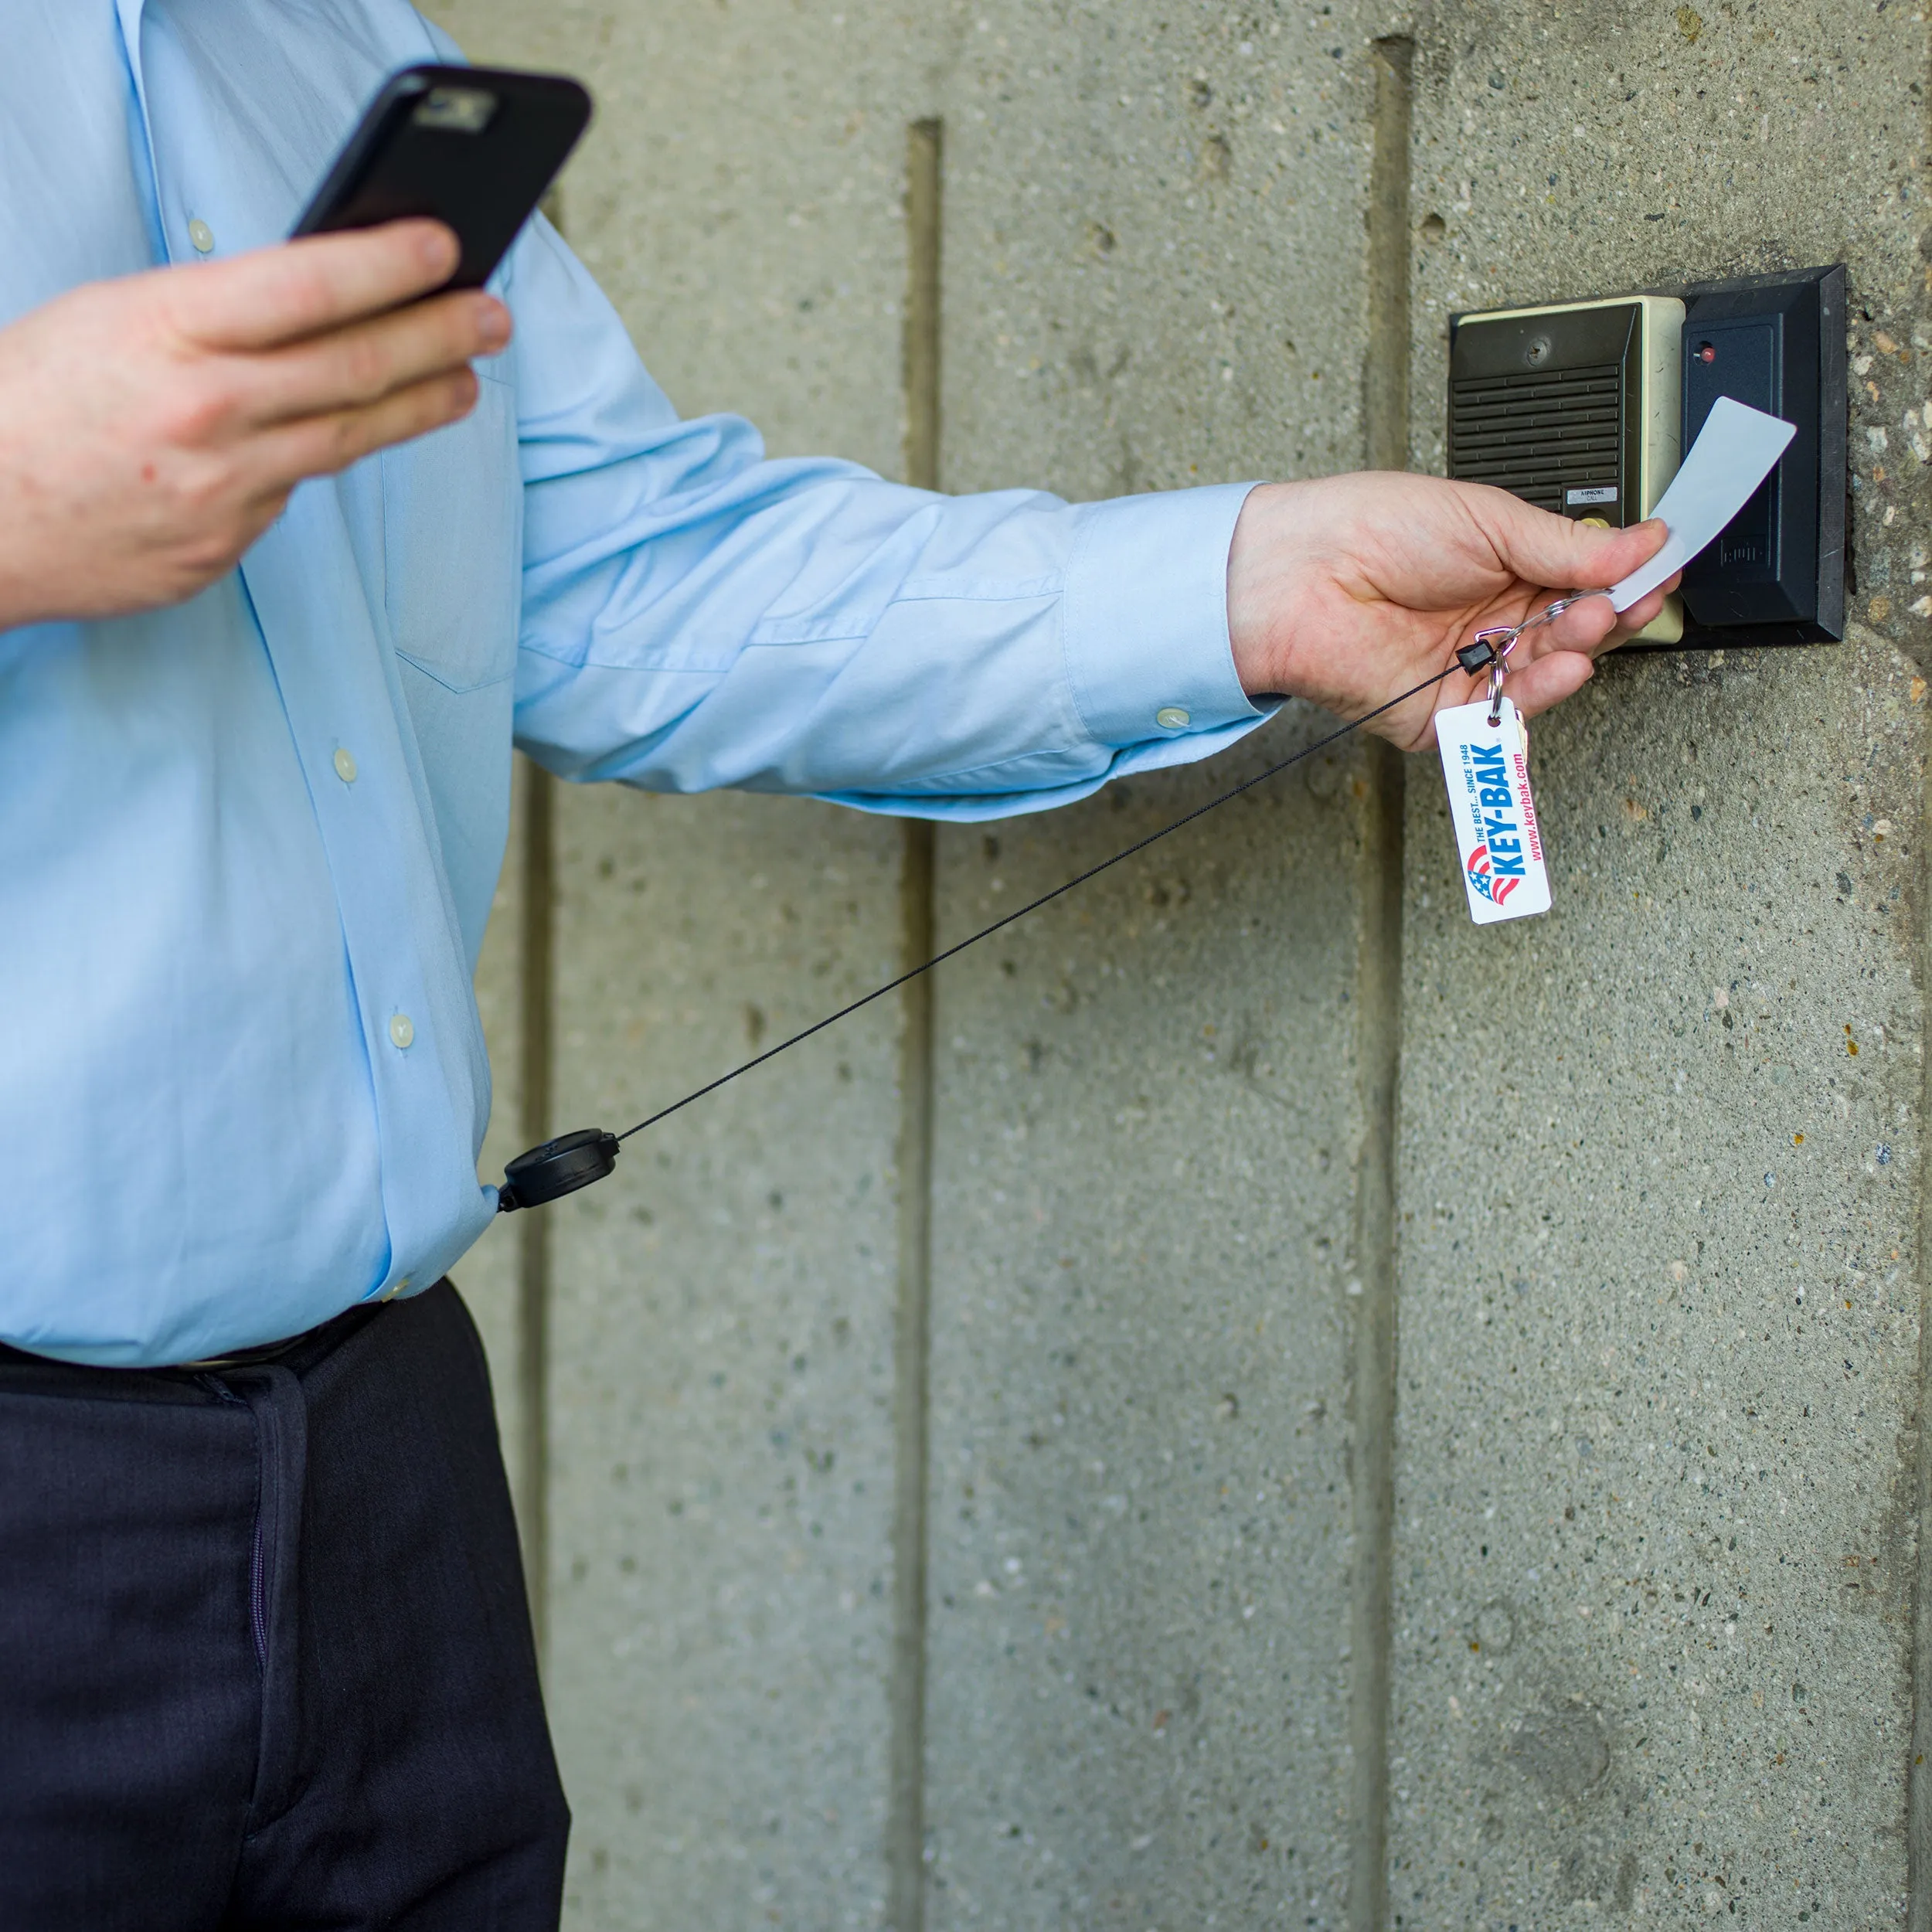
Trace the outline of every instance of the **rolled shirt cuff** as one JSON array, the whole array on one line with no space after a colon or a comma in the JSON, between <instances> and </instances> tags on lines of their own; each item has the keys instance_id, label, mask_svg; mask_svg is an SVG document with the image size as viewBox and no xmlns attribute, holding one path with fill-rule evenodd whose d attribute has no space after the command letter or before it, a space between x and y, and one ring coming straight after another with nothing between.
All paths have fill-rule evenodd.
<instances>
[{"instance_id":1,"label":"rolled shirt cuff","mask_svg":"<svg viewBox=\"0 0 1932 1932\"><path fill-rule=\"evenodd\" d=\"M1250 702L1236 672L1227 625L1227 562L1235 524L1253 482L1138 495L1080 506L1082 526L1064 581L1062 629L1066 672L1083 720L1096 741L1121 749L1258 721L1267 713Z\"/></svg>"}]
</instances>

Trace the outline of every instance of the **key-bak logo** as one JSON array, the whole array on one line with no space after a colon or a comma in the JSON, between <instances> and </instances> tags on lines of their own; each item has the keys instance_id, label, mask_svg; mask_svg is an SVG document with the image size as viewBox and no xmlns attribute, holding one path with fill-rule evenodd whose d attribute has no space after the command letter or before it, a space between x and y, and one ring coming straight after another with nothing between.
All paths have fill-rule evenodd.
<instances>
[{"instance_id":1,"label":"key-bak logo","mask_svg":"<svg viewBox=\"0 0 1932 1932\"><path fill-rule=\"evenodd\" d=\"M1519 829L1514 817L1515 802L1501 746L1470 746L1475 788L1477 828L1481 839L1469 855L1465 870L1472 888L1492 903L1501 906L1526 875Z\"/></svg>"}]
</instances>

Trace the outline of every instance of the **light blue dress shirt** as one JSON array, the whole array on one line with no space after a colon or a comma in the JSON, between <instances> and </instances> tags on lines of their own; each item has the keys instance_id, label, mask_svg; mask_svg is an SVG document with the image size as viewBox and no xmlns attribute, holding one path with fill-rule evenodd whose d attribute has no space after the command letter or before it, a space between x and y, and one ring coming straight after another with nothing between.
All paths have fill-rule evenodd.
<instances>
[{"instance_id":1,"label":"light blue dress shirt","mask_svg":"<svg viewBox=\"0 0 1932 1932\"><path fill-rule=\"evenodd\" d=\"M529 230L499 278L517 329L464 423L301 488L236 571L185 606L131 617L0 632L0 1338L47 1355L113 1365L175 1362L291 1335L358 1302L427 1287L477 1239L496 1204L476 1172L490 1082L471 981L505 843L512 742L561 775L681 791L721 786L818 795L873 810L981 818L1079 798L1114 776L1204 756L1257 722L1232 666L1225 614L1225 560L1243 486L1073 507L1030 491L945 499L834 461L766 461L753 430L729 416L682 421L645 372L615 315L553 230ZM0 0L0 323L83 281L198 258L191 232L219 257L277 241L387 72L454 51L401 0Z\"/></svg>"}]
</instances>

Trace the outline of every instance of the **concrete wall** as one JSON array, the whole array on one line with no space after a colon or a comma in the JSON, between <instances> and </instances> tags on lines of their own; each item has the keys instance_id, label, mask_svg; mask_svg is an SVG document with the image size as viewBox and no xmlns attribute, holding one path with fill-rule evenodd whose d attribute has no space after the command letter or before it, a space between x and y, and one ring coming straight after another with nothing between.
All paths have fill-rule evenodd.
<instances>
[{"instance_id":1,"label":"concrete wall","mask_svg":"<svg viewBox=\"0 0 1932 1932\"><path fill-rule=\"evenodd\" d=\"M934 1927L1340 1923L1349 1866L1351 1512L1349 1403L1354 1172L1364 1134L1355 1057L1366 761L1338 752L960 961L938 985L927 1783ZM961 489L1038 478L1075 496L1359 465L1363 438L1370 72L1357 9L1237 39L1228 19L1189 11L1131 25L1115 8L984 6L948 89L946 481ZM1214 766L1124 785L1074 811L940 837L941 936L960 934L1165 821L1320 728L1301 716Z\"/></svg>"},{"instance_id":2,"label":"concrete wall","mask_svg":"<svg viewBox=\"0 0 1932 1932\"><path fill-rule=\"evenodd\" d=\"M1926 396L1911 345L1922 305L1923 26L1905 9L1834 5L1638 16L1508 9L1433 39L1418 100L1417 216L1430 227L1416 264L1419 353L1429 353L1451 308L1844 258L1854 303L1856 598L1851 639L1827 651L1630 658L1537 733L1541 796L1563 883L1556 917L1480 938L1445 890L1447 825L1439 795L1419 785L1410 818L1402 1102L1402 1278L1390 1903L1409 1924L1566 1923L1593 1902L1606 1911L1868 1926L1894 1923L1906 1895L1919 1379L1922 717L1910 560L1924 537L1920 463L1900 423Z\"/></svg>"},{"instance_id":3,"label":"concrete wall","mask_svg":"<svg viewBox=\"0 0 1932 1932\"><path fill-rule=\"evenodd\" d=\"M1080 496L1391 461L1440 466L1445 318L1455 309L1843 259L1852 281L1855 624L1845 645L1798 653L1657 653L1617 662L1536 736L1556 911L1479 934L1465 921L1437 776L1355 748L1327 755L946 969L934 989L931 1060L906 1079L904 1012L879 1009L633 1146L611 1183L551 1212L546 1256L487 1248L473 1261L543 1577L553 1709L577 1817L570 1922L580 1926L1558 1927L1628 1920L1932 1926L1913 1790L1918 1583L1926 457L1926 26L1906 0L1592 9L1500 0L1400 8L710 0L450 0L438 10L476 53L583 72L603 111L565 189L566 224L681 406L746 409L783 451L825 447L900 468L906 124L945 123L943 482L956 489L1038 481ZM529 921L553 938L552 1124L624 1123L893 971L923 876L897 828L807 804L561 792L546 893L511 876L484 983L498 1061L521 1066ZM938 835L930 911L942 939L964 933L1315 733L1294 713L1215 767L1133 783L1070 813ZM893 1611L909 1456L925 1448L923 1614ZM930 1347L893 1361L922 1308L901 1236L930 1208ZM910 1095L930 1082L930 1172L900 1174Z\"/></svg>"}]
</instances>

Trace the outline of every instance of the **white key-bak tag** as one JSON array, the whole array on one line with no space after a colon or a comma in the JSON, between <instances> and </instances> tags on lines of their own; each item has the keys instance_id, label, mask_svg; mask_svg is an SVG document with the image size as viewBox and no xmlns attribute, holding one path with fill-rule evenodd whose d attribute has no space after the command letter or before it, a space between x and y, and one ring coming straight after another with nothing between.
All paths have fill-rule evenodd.
<instances>
[{"instance_id":1,"label":"white key-bak tag","mask_svg":"<svg viewBox=\"0 0 1932 1932\"><path fill-rule=\"evenodd\" d=\"M1498 724L1491 726L1487 700L1443 710L1436 716L1437 732L1471 916L1478 925L1546 913L1552 901L1528 774L1526 733L1514 704L1505 696L1500 700Z\"/></svg>"}]
</instances>

